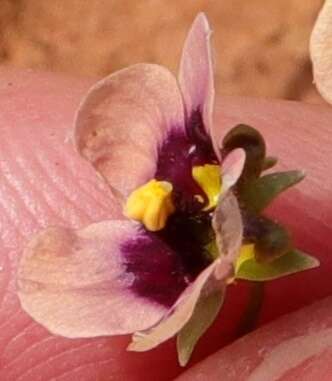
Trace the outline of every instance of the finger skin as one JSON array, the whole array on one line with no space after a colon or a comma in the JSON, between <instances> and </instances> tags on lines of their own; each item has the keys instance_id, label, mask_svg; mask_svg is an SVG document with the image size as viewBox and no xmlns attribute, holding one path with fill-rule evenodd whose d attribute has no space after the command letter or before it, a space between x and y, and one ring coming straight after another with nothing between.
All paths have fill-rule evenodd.
<instances>
[{"instance_id":1,"label":"finger skin","mask_svg":"<svg viewBox=\"0 0 332 381\"><path fill-rule=\"evenodd\" d=\"M141 354L125 352L129 337L104 338L85 340L72 340L52 336L22 311L15 293L15 266L24 246L34 232L51 225L62 225L76 228L84 226L91 222L113 217L120 213L109 190L88 163L78 157L68 140L75 109L93 80L65 78L52 74L15 71L0 69L0 132L0 264L2 268L0 275L0 380L71 380L75 378L85 381L114 379L119 380L170 380L182 370L177 366L174 340L153 351ZM239 122L249 123L262 130L269 142L271 154L279 154L281 168L307 168L309 179L276 202L270 213L286 222L294 233L298 246L318 256L323 264L319 269L268 284L265 288L263 305L257 318L260 324L321 297L331 294L332 286L329 277L331 262L328 255L332 245L330 238L332 218L329 191L332 184L328 169L332 162L330 125L332 114L328 106L305 106L294 103L224 98L219 100L216 117L221 132ZM240 281L229 289L222 315L203 340L194 357L196 361L211 353L245 330L239 325L241 313L248 304L253 286Z\"/></svg>"},{"instance_id":2,"label":"finger skin","mask_svg":"<svg viewBox=\"0 0 332 381\"><path fill-rule=\"evenodd\" d=\"M326 381L331 380L332 370L332 296L300 310L284 316L240 339L216 353L187 371L175 381L197 381L204 380L217 381L221 380L230 381L246 380L251 381L264 381L268 380L283 381L294 381L298 380L311 381L315 380Z\"/></svg>"}]
</instances>

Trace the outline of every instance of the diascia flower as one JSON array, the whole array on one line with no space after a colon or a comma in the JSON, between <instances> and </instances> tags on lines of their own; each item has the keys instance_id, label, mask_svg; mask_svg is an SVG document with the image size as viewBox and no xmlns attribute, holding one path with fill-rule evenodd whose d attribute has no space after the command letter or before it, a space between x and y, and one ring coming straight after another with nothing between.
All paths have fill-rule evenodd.
<instances>
[{"instance_id":1,"label":"diascia flower","mask_svg":"<svg viewBox=\"0 0 332 381\"><path fill-rule=\"evenodd\" d=\"M244 125L237 126L227 133L222 143L215 140L213 118L214 94L213 71L209 41L211 32L206 17L200 13L195 20L186 40L181 59L178 81L166 68L151 64L138 64L115 73L97 83L88 93L77 112L73 137L77 152L90 162L109 184L123 212L123 218L97 222L77 231L55 226L38 233L27 245L18 269L18 291L22 307L37 321L53 333L70 338L133 334L130 351L147 351L176 335L180 364L186 364L197 341L213 321L221 308L227 285L236 278L263 281L316 266L317 260L294 249L289 234L281 225L262 216L261 212L276 195L303 178L302 172L292 171L261 176L262 172L275 164L276 160L266 156L265 140L254 128Z\"/></svg>"}]
</instances>

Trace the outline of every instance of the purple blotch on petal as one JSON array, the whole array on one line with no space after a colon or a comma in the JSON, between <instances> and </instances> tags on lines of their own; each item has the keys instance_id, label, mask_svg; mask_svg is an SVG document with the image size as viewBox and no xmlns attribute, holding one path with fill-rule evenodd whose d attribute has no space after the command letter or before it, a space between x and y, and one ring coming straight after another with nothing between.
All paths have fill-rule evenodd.
<instances>
[{"instance_id":1,"label":"purple blotch on petal","mask_svg":"<svg viewBox=\"0 0 332 381\"><path fill-rule=\"evenodd\" d=\"M134 277L131 287L131 291L135 292L138 296L145 298L165 306L171 306L186 287L188 283L187 278L179 257L168 245L152 233L142 230L138 236L128 241L122 246L122 250L127 273L132 273Z\"/></svg>"},{"instance_id":2,"label":"purple blotch on petal","mask_svg":"<svg viewBox=\"0 0 332 381\"><path fill-rule=\"evenodd\" d=\"M192 177L192 165L193 159L196 153L196 148L184 133L178 129L173 129L169 134L159 151L157 166L155 177L158 180L171 182L174 190L173 195L176 208L182 210L197 210L202 207L194 196L199 195L206 201L206 197L202 190Z\"/></svg>"},{"instance_id":3,"label":"purple blotch on petal","mask_svg":"<svg viewBox=\"0 0 332 381\"><path fill-rule=\"evenodd\" d=\"M189 138L197 148L196 156L197 164L194 165L199 165L209 163L219 163L215 153L210 135L207 132L205 127L203 123L202 115L201 111L198 109L193 111L187 123L186 127L186 131Z\"/></svg>"},{"instance_id":4,"label":"purple blotch on petal","mask_svg":"<svg viewBox=\"0 0 332 381\"><path fill-rule=\"evenodd\" d=\"M172 306L188 284L194 281L199 273L205 269L212 261L205 248L211 238L211 216L205 213L200 216L194 217L177 213L171 217L165 229L157 233L148 232L142 228L139 235L124 243L121 248L127 273L133 274L133 282L129 288L139 296L167 307Z\"/></svg>"},{"instance_id":5,"label":"purple blotch on petal","mask_svg":"<svg viewBox=\"0 0 332 381\"><path fill-rule=\"evenodd\" d=\"M173 128L159 149L155 179L167 181L172 183L174 190L174 199L176 208L180 210L193 213L203 208L207 204L207 199L205 194L200 187L192 177L192 170L193 166L208 164L218 164L218 160L213 148L212 142L204 127L201 112L196 109L188 120L185 132L182 128ZM204 203L197 201L197 194L204 200Z\"/></svg>"}]
</instances>

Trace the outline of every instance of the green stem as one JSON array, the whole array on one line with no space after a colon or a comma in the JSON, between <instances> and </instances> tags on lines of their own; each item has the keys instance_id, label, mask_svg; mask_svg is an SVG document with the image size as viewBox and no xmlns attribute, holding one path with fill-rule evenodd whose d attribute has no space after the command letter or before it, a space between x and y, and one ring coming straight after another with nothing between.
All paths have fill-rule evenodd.
<instances>
[{"instance_id":1,"label":"green stem","mask_svg":"<svg viewBox=\"0 0 332 381\"><path fill-rule=\"evenodd\" d=\"M239 323L237 332L238 336L242 336L252 331L255 327L260 313L264 298L264 282L251 282L252 284L250 292L250 298L245 310L242 318Z\"/></svg>"}]
</instances>

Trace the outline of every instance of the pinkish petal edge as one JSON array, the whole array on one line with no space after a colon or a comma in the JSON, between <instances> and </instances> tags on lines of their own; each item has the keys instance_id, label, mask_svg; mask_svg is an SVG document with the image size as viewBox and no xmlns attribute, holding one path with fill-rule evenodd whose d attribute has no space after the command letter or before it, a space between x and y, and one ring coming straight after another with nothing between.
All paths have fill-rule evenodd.
<instances>
[{"instance_id":1,"label":"pinkish petal edge","mask_svg":"<svg viewBox=\"0 0 332 381\"><path fill-rule=\"evenodd\" d=\"M138 64L116 72L100 81L92 87L80 106L75 119L74 142L77 150L85 158L100 172L115 191L125 198L132 190L141 185L153 175L155 170L158 147L171 128L184 128L184 109L182 97L175 77L164 67L152 64Z\"/></svg>"},{"instance_id":2,"label":"pinkish petal edge","mask_svg":"<svg viewBox=\"0 0 332 381\"><path fill-rule=\"evenodd\" d=\"M146 351L152 349L177 334L184 326L188 322L194 311L194 309L204 287L208 283L210 278L212 278L219 261L216 260L200 274L197 278L182 294L176 303L165 317L161 319L161 321L148 330L134 333L132 341L128 347L128 350L133 351Z\"/></svg>"},{"instance_id":3,"label":"pinkish petal edge","mask_svg":"<svg viewBox=\"0 0 332 381\"><path fill-rule=\"evenodd\" d=\"M235 185L242 173L244 166L246 158L245 150L241 148L237 148L230 152L222 162L222 190L225 194L231 187Z\"/></svg>"},{"instance_id":4,"label":"pinkish petal edge","mask_svg":"<svg viewBox=\"0 0 332 381\"><path fill-rule=\"evenodd\" d=\"M187 113L187 117L190 118L192 112L199 110L201 111L205 127L208 133L211 133L212 125L212 116L214 105L214 98L215 94L214 83L214 77L210 42L211 30L205 14L200 13L194 21L186 39L183 49L179 71L179 80L180 86L184 99L185 106Z\"/></svg>"},{"instance_id":5,"label":"pinkish petal edge","mask_svg":"<svg viewBox=\"0 0 332 381\"><path fill-rule=\"evenodd\" d=\"M23 309L38 322L53 333L71 338L126 334L139 330L146 329L159 321L166 312L166 308L138 296L131 291L130 286L134 280L132 274L126 272L120 256L120 244L125 240L132 238L136 233L137 225L129 221L119 220L99 222L77 231L58 227L50 228L36 235L24 252L18 268L17 282L18 286L18 293Z\"/></svg>"},{"instance_id":6,"label":"pinkish petal edge","mask_svg":"<svg viewBox=\"0 0 332 381\"><path fill-rule=\"evenodd\" d=\"M213 228L215 232L217 245L221 258L224 259L218 266L215 274L217 279L224 279L228 275L230 271L234 272L234 265L239 255L243 239L243 225L241 212L236 198L232 192L230 191L222 194L219 201L213 217Z\"/></svg>"},{"instance_id":7,"label":"pinkish petal edge","mask_svg":"<svg viewBox=\"0 0 332 381\"><path fill-rule=\"evenodd\" d=\"M313 30L310 41L310 51L313 68L314 80L318 90L324 99L330 103L332 103L332 0L326 0L318 17Z\"/></svg>"}]
</instances>

